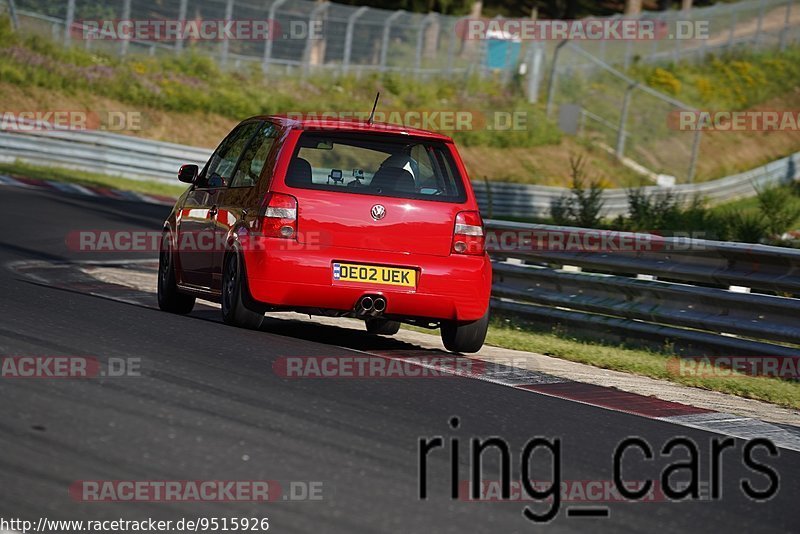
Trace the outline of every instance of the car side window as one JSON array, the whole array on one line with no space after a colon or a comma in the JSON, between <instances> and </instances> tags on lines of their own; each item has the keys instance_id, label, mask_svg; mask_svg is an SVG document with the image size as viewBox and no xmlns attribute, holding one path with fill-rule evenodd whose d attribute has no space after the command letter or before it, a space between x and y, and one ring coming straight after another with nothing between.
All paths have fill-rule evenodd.
<instances>
[{"instance_id":1,"label":"car side window","mask_svg":"<svg viewBox=\"0 0 800 534\"><path fill-rule=\"evenodd\" d=\"M230 184L230 187L250 187L256 184L261 174L271 149L275 142L277 135L277 128L273 125L269 123L265 123L261 127L258 132L247 147L237 166L234 177Z\"/></svg>"},{"instance_id":2,"label":"car side window","mask_svg":"<svg viewBox=\"0 0 800 534\"><path fill-rule=\"evenodd\" d=\"M234 130L223 142L213 154L202 175L198 180L198 188L215 188L224 187L229 184L240 157L255 132L261 124L260 122L251 122L243 125Z\"/></svg>"}]
</instances>

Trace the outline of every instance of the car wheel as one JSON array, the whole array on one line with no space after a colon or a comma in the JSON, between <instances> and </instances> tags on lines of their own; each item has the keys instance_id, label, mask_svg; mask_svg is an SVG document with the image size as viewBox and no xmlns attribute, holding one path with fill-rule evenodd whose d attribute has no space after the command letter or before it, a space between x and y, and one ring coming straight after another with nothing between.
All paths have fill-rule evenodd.
<instances>
[{"instance_id":1,"label":"car wheel","mask_svg":"<svg viewBox=\"0 0 800 534\"><path fill-rule=\"evenodd\" d=\"M371 334L382 335L394 335L399 331L401 322L380 318L370 318L365 320L367 332Z\"/></svg>"},{"instance_id":2,"label":"car wheel","mask_svg":"<svg viewBox=\"0 0 800 534\"><path fill-rule=\"evenodd\" d=\"M480 320L469 323L443 322L441 326L441 338L446 349L453 352L468 353L478 352L482 346L484 342L488 328L489 314L488 308L485 314Z\"/></svg>"},{"instance_id":3,"label":"car wheel","mask_svg":"<svg viewBox=\"0 0 800 534\"><path fill-rule=\"evenodd\" d=\"M246 283L242 274L240 256L233 251L226 256L223 273L221 301L223 320L227 324L243 328L258 329L262 324L264 317L263 313L255 312L245 307L242 296L243 289L246 290Z\"/></svg>"},{"instance_id":4,"label":"car wheel","mask_svg":"<svg viewBox=\"0 0 800 534\"><path fill-rule=\"evenodd\" d=\"M164 311L180 314L187 314L191 312L195 304L195 298L184 294L180 293L177 287L175 273L174 257L169 234L165 233L162 238L159 256L159 266L157 296L159 308Z\"/></svg>"}]
</instances>

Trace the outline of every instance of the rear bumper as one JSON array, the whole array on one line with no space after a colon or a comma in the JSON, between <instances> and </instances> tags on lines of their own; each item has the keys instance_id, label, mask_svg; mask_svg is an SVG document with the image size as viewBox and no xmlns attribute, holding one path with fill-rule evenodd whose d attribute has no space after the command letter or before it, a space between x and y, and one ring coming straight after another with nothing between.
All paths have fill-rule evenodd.
<instances>
[{"instance_id":1,"label":"rear bumper","mask_svg":"<svg viewBox=\"0 0 800 534\"><path fill-rule=\"evenodd\" d=\"M343 248L308 246L278 239L268 239L266 245L259 250L244 250L245 266L250 293L255 302L269 306L292 308L319 308L346 311L352 310L363 295L383 295L387 302L385 315L445 320L472 321L481 318L488 307L492 281L491 264L487 256L454 256L443 257ZM332 264L339 261L379 265L416 268L418 272L417 289L393 286L333 281Z\"/></svg>"}]
</instances>

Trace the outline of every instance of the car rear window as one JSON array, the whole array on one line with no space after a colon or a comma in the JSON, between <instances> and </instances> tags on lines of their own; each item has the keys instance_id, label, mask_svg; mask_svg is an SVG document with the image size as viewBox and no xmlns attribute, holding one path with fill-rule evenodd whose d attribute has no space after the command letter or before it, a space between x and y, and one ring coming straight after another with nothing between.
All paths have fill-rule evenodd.
<instances>
[{"instance_id":1,"label":"car rear window","mask_svg":"<svg viewBox=\"0 0 800 534\"><path fill-rule=\"evenodd\" d=\"M441 142L408 137L367 135L354 133L303 132L288 169L285 183L291 187L336 191L344 193L363 194L451 202L465 202L466 196L463 181L447 146Z\"/></svg>"}]
</instances>

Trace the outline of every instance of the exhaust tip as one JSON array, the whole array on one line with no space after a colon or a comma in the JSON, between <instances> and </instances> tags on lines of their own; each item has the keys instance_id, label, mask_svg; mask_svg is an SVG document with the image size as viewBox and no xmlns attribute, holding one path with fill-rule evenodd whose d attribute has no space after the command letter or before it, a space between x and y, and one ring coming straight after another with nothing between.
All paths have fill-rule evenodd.
<instances>
[{"instance_id":1,"label":"exhaust tip","mask_svg":"<svg viewBox=\"0 0 800 534\"><path fill-rule=\"evenodd\" d=\"M361 299L361 300L359 304L360 308L364 310L364 311L368 311L372 310L375 304L374 300L370 296L366 296Z\"/></svg>"},{"instance_id":2,"label":"exhaust tip","mask_svg":"<svg viewBox=\"0 0 800 534\"><path fill-rule=\"evenodd\" d=\"M381 297L377 297L374 302L373 309L377 312L381 313L382 312L386 309L386 300Z\"/></svg>"}]
</instances>

